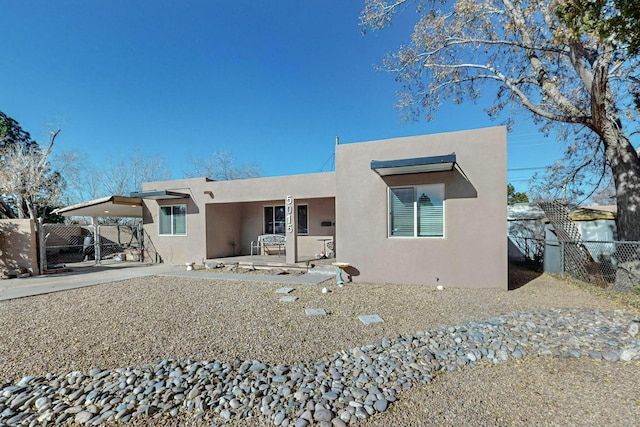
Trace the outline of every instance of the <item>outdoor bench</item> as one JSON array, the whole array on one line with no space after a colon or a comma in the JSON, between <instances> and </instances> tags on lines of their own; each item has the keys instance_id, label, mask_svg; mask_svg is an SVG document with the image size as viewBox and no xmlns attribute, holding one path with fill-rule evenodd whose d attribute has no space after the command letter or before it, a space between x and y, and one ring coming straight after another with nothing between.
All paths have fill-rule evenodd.
<instances>
[{"instance_id":1,"label":"outdoor bench","mask_svg":"<svg viewBox=\"0 0 640 427\"><path fill-rule=\"evenodd\" d=\"M271 255L271 250L275 250L276 246L278 251L278 255L281 255L282 249L286 248L285 247L286 239L286 235L274 234L267 234L258 236L257 241L251 241L251 255L253 256L255 248L258 255L262 253Z\"/></svg>"}]
</instances>

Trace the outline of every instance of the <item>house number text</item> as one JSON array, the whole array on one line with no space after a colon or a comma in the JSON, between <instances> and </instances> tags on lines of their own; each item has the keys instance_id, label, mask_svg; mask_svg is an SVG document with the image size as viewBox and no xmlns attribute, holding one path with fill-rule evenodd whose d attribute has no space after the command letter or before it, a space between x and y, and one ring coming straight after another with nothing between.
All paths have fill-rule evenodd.
<instances>
[{"instance_id":1,"label":"house number text","mask_svg":"<svg viewBox=\"0 0 640 427\"><path fill-rule=\"evenodd\" d=\"M293 199L291 195L287 195L286 198L285 211L286 209L286 226L288 234L293 232L293 221L292 217L293 213Z\"/></svg>"}]
</instances>

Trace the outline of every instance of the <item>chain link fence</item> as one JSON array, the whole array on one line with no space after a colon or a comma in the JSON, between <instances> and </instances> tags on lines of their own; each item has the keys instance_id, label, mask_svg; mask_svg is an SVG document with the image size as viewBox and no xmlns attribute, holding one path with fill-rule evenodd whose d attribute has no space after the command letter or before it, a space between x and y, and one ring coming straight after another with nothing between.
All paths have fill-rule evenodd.
<instances>
[{"instance_id":1,"label":"chain link fence","mask_svg":"<svg viewBox=\"0 0 640 427\"><path fill-rule=\"evenodd\" d=\"M52 269L69 264L93 260L97 265L106 262L131 261L140 261L142 254L142 243L140 237L140 225L108 225L90 226L55 224L42 224L42 238L40 244L41 253L47 254L43 257L44 269Z\"/></svg>"},{"instance_id":2,"label":"chain link fence","mask_svg":"<svg viewBox=\"0 0 640 427\"><path fill-rule=\"evenodd\" d=\"M634 241L558 241L557 244L561 274L566 274L579 280L590 282L602 287L607 287L614 283L618 280L628 282L631 287L640 285L640 242ZM582 262L569 255L573 253L582 253ZM584 265L577 265L580 261Z\"/></svg>"},{"instance_id":3,"label":"chain link fence","mask_svg":"<svg viewBox=\"0 0 640 427\"><path fill-rule=\"evenodd\" d=\"M640 242L618 241L594 241L538 240L542 246L544 271L550 273L564 275L605 288L609 287L614 284L625 286L627 290L640 285Z\"/></svg>"},{"instance_id":4,"label":"chain link fence","mask_svg":"<svg viewBox=\"0 0 640 427\"><path fill-rule=\"evenodd\" d=\"M632 241L583 241L549 240L519 236L509 236L509 260L516 263L523 264L532 269L549 273L564 275L605 288L614 285L613 290L618 286L623 286L619 290L640 290L640 242Z\"/></svg>"}]
</instances>

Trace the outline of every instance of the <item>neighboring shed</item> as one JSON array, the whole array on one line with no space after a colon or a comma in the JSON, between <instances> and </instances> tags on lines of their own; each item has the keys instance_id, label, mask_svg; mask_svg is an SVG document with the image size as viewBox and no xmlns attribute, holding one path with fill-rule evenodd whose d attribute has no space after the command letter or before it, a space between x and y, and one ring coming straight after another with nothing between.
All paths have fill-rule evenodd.
<instances>
[{"instance_id":1,"label":"neighboring shed","mask_svg":"<svg viewBox=\"0 0 640 427\"><path fill-rule=\"evenodd\" d=\"M579 232L582 242L599 242L597 243L589 243L584 245L593 260L599 260L613 256L615 252L615 245L613 241L617 240L617 230L615 222L616 216L616 206L585 206L585 207L574 209L569 213L569 217L575 224ZM561 273L562 269L561 248L553 226L548 223L545 226L545 242L544 271L548 273Z\"/></svg>"},{"instance_id":2,"label":"neighboring shed","mask_svg":"<svg viewBox=\"0 0 640 427\"><path fill-rule=\"evenodd\" d=\"M538 261L542 256L542 252L543 248L541 242L544 237L544 225L545 213L536 203L517 203L512 205L507 205L507 225L508 247L508 257L510 261L524 262L527 261Z\"/></svg>"},{"instance_id":3,"label":"neighboring shed","mask_svg":"<svg viewBox=\"0 0 640 427\"><path fill-rule=\"evenodd\" d=\"M544 271L551 273L561 273L560 246L553 227L549 222L544 211L535 203L518 203L507 207L509 250L509 259L513 261L529 261L544 252ZM579 207L568 205L569 217L574 223L578 230L582 241L589 242L603 242L597 245L589 245L588 249L594 260L602 256L611 256L615 249L613 244L604 242L611 242L617 239L615 220L616 216L616 206L589 206ZM544 240L544 248L541 244L540 240Z\"/></svg>"}]
</instances>

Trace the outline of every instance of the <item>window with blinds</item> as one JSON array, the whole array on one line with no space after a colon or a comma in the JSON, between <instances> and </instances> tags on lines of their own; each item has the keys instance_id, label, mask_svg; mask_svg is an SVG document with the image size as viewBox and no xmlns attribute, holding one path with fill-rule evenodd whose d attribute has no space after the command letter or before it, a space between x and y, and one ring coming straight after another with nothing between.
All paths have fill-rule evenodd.
<instances>
[{"instance_id":1,"label":"window with blinds","mask_svg":"<svg viewBox=\"0 0 640 427\"><path fill-rule=\"evenodd\" d=\"M389 236L394 237L444 237L444 184L433 184L420 186L390 188L389 207Z\"/></svg>"}]
</instances>

